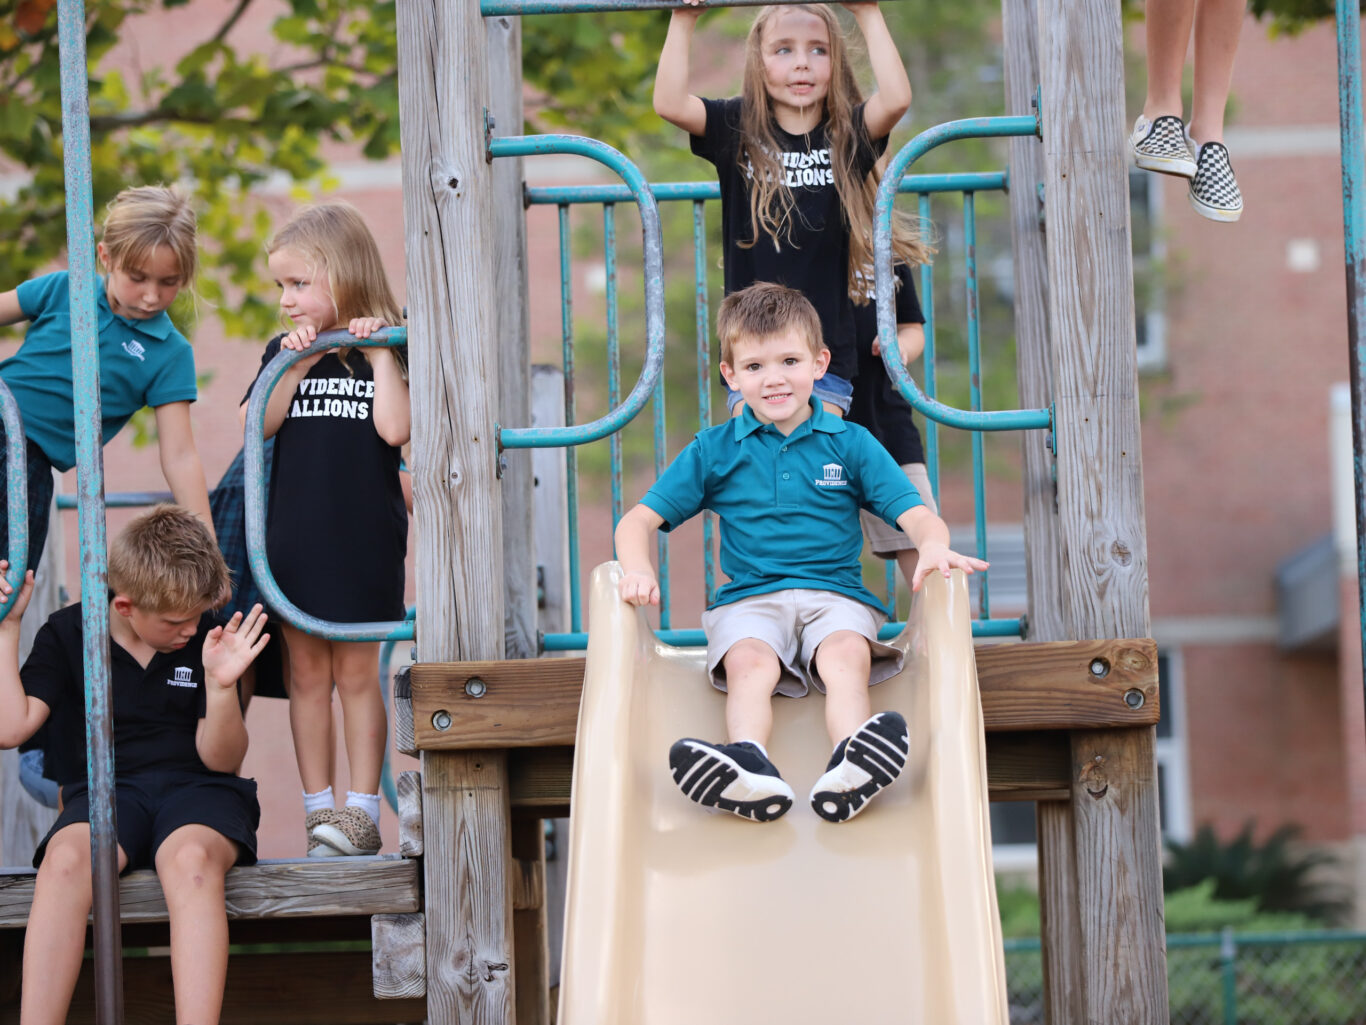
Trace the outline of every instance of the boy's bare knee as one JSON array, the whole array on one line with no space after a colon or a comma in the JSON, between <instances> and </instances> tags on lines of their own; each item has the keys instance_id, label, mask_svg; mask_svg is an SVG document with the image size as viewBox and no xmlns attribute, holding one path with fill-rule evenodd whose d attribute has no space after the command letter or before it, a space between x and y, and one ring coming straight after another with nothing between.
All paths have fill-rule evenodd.
<instances>
[{"instance_id":1,"label":"boy's bare knee","mask_svg":"<svg viewBox=\"0 0 1366 1025\"><path fill-rule=\"evenodd\" d=\"M90 856L90 844L88 831L62 830L49 842L39 869L39 878L50 878L64 886L79 883L86 886L90 884L91 869Z\"/></svg>"},{"instance_id":2,"label":"boy's bare knee","mask_svg":"<svg viewBox=\"0 0 1366 1025\"><path fill-rule=\"evenodd\" d=\"M817 652L817 658L834 658L842 661L861 658L871 659L871 649L868 639L855 631L841 630L833 633L822 641Z\"/></svg>"},{"instance_id":3,"label":"boy's bare knee","mask_svg":"<svg viewBox=\"0 0 1366 1025\"><path fill-rule=\"evenodd\" d=\"M198 887L209 883L220 882L225 874L224 853L220 844L209 839L193 836L177 838L173 833L157 852L156 865L158 876L167 882L178 883Z\"/></svg>"},{"instance_id":4,"label":"boy's bare knee","mask_svg":"<svg viewBox=\"0 0 1366 1025\"><path fill-rule=\"evenodd\" d=\"M724 665L728 678L739 675L748 675L765 671L777 672L780 667L778 656L771 646L759 639L747 638L738 641L728 649L723 659Z\"/></svg>"}]
</instances>

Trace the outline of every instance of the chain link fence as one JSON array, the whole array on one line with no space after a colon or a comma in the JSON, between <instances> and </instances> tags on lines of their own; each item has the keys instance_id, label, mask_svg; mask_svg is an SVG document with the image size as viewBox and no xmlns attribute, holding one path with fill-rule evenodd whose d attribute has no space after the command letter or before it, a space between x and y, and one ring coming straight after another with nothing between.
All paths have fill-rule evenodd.
<instances>
[{"instance_id":1,"label":"chain link fence","mask_svg":"<svg viewBox=\"0 0 1366 1025\"><path fill-rule=\"evenodd\" d=\"M1221 934L1167 936L1171 1025L1366 1025L1366 932L1329 931L1308 933L1238 934L1228 931ZM1011 1025L1044 1025L1042 962L1039 940L1016 940L1005 941Z\"/></svg>"}]
</instances>

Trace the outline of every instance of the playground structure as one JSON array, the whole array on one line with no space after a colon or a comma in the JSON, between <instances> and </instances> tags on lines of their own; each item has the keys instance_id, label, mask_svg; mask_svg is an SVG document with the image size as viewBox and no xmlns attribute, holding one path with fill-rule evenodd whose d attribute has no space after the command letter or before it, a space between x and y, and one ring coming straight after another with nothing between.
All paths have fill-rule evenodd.
<instances>
[{"instance_id":1,"label":"playground structure","mask_svg":"<svg viewBox=\"0 0 1366 1025\"><path fill-rule=\"evenodd\" d=\"M408 831L404 849L424 860L379 859L342 866L275 864L235 873L240 893L260 892L262 899L237 903L236 939L278 940L321 934L284 924L293 915L326 923L387 915L375 925L376 986L424 1001L429 1022L546 1021L540 817L563 812L570 800L571 758L586 668L574 659L537 660L529 458L510 429L530 422L519 158L544 144L497 137L497 126L521 125L517 14L567 10L565 4L496 8L402 0L399 38L414 411L414 489L420 521L417 667L413 672L412 747L423 754L422 782L405 781L406 795L421 798L420 831ZM1157 716L1155 664L1148 629L1127 204L1122 147L1122 70L1118 11L1093 3L1027 5L1005 0L1008 113L1025 118L1039 82L1042 144L1024 135L1011 142L1021 405L1047 411L1050 429L1025 434L1030 603L1027 644L978 651L986 731L986 780L992 797L1037 800L1049 1021L1157 1022L1167 1017L1151 727ZM119 1020L117 884L109 874L97 882L96 989L102 1022ZM97 442L83 450L83 551L103 553L103 508ZM124 882L124 920L157 915L154 884L137 877ZM0 889L0 930L23 923L23 882ZM394 1005L352 1009L358 1021L414 1018L415 1003ZM88 180L83 216L74 202L72 236L88 229ZM68 144L69 181L80 179L80 146ZM257 978L281 971L278 955L262 955ZM1043 183L1048 231L1040 232L1036 181ZM314 1020L303 1002L279 1012L290 1020ZM594 0L592 9L667 5ZM7 967L18 932L0 931ZM92 686L91 724L100 719L102 695ZM98 787L101 765L96 737L91 782ZM0 970L0 1001L15 981Z\"/></svg>"}]
</instances>

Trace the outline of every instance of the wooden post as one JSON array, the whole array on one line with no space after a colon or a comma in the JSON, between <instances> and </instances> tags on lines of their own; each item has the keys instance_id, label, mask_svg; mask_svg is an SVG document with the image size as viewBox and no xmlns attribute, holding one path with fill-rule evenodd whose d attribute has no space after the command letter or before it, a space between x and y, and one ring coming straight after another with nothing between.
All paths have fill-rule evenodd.
<instances>
[{"instance_id":1,"label":"wooden post","mask_svg":"<svg viewBox=\"0 0 1366 1025\"><path fill-rule=\"evenodd\" d=\"M533 460L535 478L534 519L536 559L541 575L543 597L539 617L540 629L546 633L567 631L570 621L566 473L565 453L559 449L536 449ZM547 984L552 991L559 985L567 879L568 819L556 819L554 823L556 842L555 858L546 862L546 920L548 957ZM564 375L561 367L539 364L532 368L532 421L535 426L562 426L565 421Z\"/></svg>"},{"instance_id":2,"label":"wooden post","mask_svg":"<svg viewBox=\"0 0 1366 1025\"><path fill-rule=\"evenodd\" d=\"M1058 458L1058 503L1063 625L1076 638L1140 637L1149 634L1149 620L1127 173L1124 148L1123 29L1118 6L1081 0L1039 0L1049 314ZM1076 865L1077 951L1082 976L1073 1020L1120 1025L1148 1025L1168 1020L1153 728L1072 734L1072 847ZM1045 815L1050 855L1065 839L1066 822Z\"/></svg>"},{"instance_id":3,"label":"wooden post","mask_svg":"<svg viewBox=\"0 0 1366 1025\"><path fill-rule=\"evenodd\" d=\"M1015 288L1014 303L1020 405L1027 408L1047 407L1053 402L1052 354L1048 330L1049 299L1043 204L1039 193L1044 177L1044 150L1038 139L1021 137L1010 139L1010 201ZM1081 939L1076 908L1076 870L1071 803L1064 801L1038 801L1036 814L1045 1018L1049 1025L1082 1025L1082 980ZM1028 638L1037 642L1067 639L1060 592L1062 576L1053 456L1044 432L1023 432L1023 518L1026 559ZM1002 0L1006 114L1031 114L1039 82L1039 20L1034 0Z\"/></svg>"},{"instance_id":4,"label":"wooden post","mask_svg":"<svg viewBox=\"0 0 1366 1025\"><path fill-rule=\"evenodd\" d=\"M504 651L504 569L501 502L494 423L500 387L499 339L491 301L497 286L491 240L495 230L493 174L485 155L486 112L489 107L487 32L476 0L399 0L397 28L407 282L412 339L413 476L418 532L417 631L420 661L502 658ZM434 1025L510 1025L512 1017L509 815L506 756L501 753L424 753L422 761L426 899L428 1020Z\"/></svg>"},{"instance_id":5,"label":"wooden post","mask_svg":"<svg viewBox=\"0 0 1366 1025\"><path fill-rule=\"evenodd\" d=\"M523 817L514 822L512 843L516 863L528 881L526 897L515 905L514 916L516 971L516 1025L548 1025L550 1020L547 915L545 880L545 844L542 818Z\"/></svg>"},{"instance_id":6,"label":"wooden post","mask_svg":"<svg viewBox=\"0 0 1366 1025\"><path fill-rule=\"evenodd\" d=\"M523 159L502 157L492 163L494 200L494 331L500 366L500 386L497 419L504 426L521 427L531 424L531 384L527 268L526 264ZM533 542L533 471L531 450L513 450L503 453L502 496L505 601L504 645L507 658L531 658L537 655L537 586ZM485 20L488 36L490 110L494 118L496 135L521 135L523 130L521 31L519 18L499 17Z\"/></svg>"},{"instance_id":7,"label":"wooden post","mask_svg":"<svg viewBox=\"0 0 1366 1025\"><path fill-rule=\"evenodd\" d=\"M1014 309L1020 401L1021 408L1047 408L1053 400L1052 354L1049 342L1047 259L1039 187L1043 181L1043 148L1038 138L1014 137L1009 140L1009 194L1014 274ZM1026 557L1028 639L1047 641L1067 639L1059 596L1061 573L1053 458L1045 431L1022 431L1024 508L1023 515ZM1040 80L1038 58L1038 18L1032 0L1002 0L1006 114L1030 116Z\"/></svg>"}]
</instances>

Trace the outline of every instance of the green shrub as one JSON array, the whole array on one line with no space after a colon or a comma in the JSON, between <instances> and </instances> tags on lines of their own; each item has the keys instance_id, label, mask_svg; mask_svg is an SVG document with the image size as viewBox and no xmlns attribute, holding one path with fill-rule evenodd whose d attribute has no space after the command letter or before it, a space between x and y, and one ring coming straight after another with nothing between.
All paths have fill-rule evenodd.
<instances>
[{"instance_id":1,"label":"green shrub","mask_svg":"<svg viewBox=\"0 0 1366 1025\"><path fill-rule=\"evenodd\" d=\"M1322 868L1336 864L1336 859L1322 851L1295 849L1294 843L1301 831L1295 824L1283 825L1260 844L1253 841L1253 824L1249 821L1238 835L1227 843L1219 840L1210 825L1203 825L1189 843L1167 842L1169 855L1164 872L1164 889L1168 894L1193 887L1206 880L1213 880L1213 898L1222 901L1253 900L1258 911L1300 913L1325 924L1344 921L1350 906L1341 891L1314 879Z\"/></svg>"}]
</instances>

